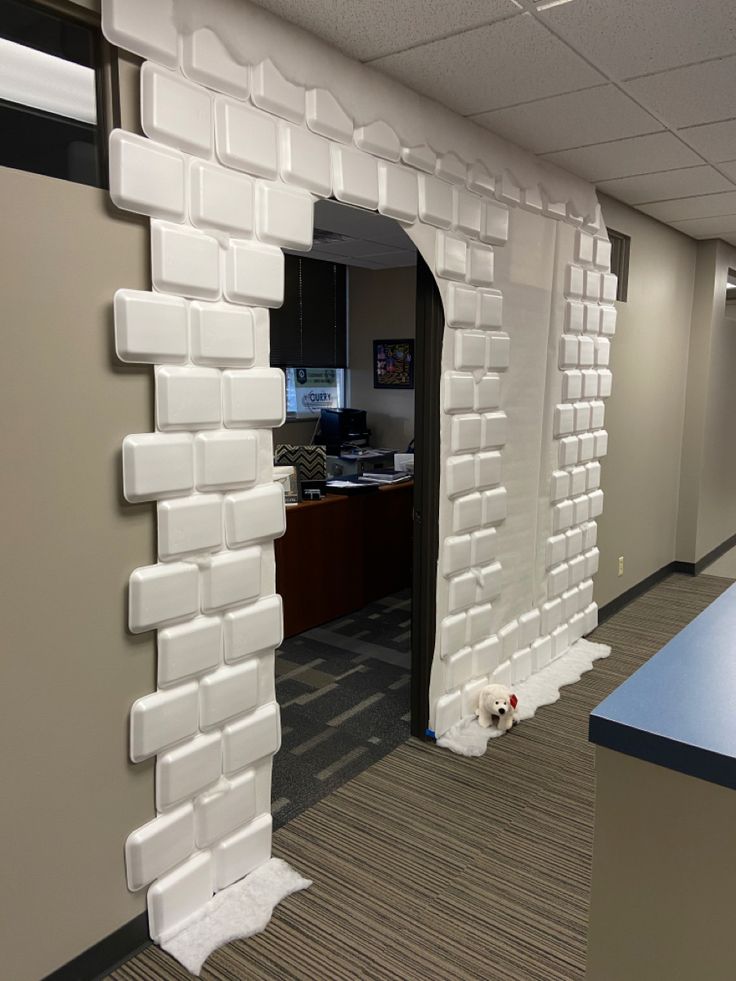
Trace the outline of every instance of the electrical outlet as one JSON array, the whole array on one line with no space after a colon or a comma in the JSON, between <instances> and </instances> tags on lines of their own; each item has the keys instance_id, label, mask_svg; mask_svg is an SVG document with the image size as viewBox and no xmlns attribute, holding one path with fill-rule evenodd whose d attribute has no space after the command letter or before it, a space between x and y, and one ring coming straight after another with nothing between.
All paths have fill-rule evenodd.
<instances>
[{"instance_id":1,"label":"electrical outlet","mask_svg":"<svg viewBox=\"0 0 736 981\"><path fill-rule=\"evenodd\" d=\"M618 561L618 577L623 576L624 572L624 556L619 556Z\"/></svg>"}]
</instances>

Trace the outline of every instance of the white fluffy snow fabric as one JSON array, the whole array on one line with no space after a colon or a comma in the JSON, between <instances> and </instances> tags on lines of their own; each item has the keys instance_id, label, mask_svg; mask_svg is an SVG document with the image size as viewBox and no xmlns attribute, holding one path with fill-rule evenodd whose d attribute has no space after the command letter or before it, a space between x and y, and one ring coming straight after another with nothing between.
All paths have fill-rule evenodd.
<instances>
[{"instance_id":1,"label":"white fluffy snow fabric","mask_svg":"<svg viewBox=\"0 0 736 981\"><path fill-rule=\"evenodd\" d=\"M517 718L521 721L532 718L539 707L556 702L560 697L560 688L578 681L584 673L590 670L596 660L607 657L611 652L611 647L581 639L571 646L565 654L539 672L513 688L518 698ZM464 756L480 756L485 753L489 739L500 737L505 734L494 727L482 728L474 715L462 720L437 739L437 745Z\"/></svg>"},{"instance_id":2,"label":"white fluffy snow fabric","mask_svg":"<svg viewBox=\"0 0 736 981\"><path fill-rule=\"evenodd\" d=\"M313 885L311 881L302 877L283 860L272 858L247 876L215 895L198 917L179 932L162 943L162 947L194 975L198 976L208 955L221 946L236 939L247 938L263 931L269 923L275 906L288 895Z\"/></svg>"}]
</instances>

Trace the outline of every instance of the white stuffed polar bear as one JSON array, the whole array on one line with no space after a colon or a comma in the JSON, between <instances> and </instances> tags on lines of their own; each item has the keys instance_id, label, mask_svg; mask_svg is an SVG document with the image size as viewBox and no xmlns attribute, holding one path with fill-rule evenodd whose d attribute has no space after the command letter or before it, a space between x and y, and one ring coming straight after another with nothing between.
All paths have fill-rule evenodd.
<instances>
[{"instance_id":1,"label":"white stuffed polar bear","mask_svg":"<svg viewBox=\"0 0 736 981\"><path fill-rule=\"evenodd\" d=\"M491 684L484 687L480 692L477 713L479 725L485 728L490 727L496 720L496 727L499 731L506 732L518 721L516 712L517 700L516 695L503 685L497 684Z\"/></svg>"}]
</instances>

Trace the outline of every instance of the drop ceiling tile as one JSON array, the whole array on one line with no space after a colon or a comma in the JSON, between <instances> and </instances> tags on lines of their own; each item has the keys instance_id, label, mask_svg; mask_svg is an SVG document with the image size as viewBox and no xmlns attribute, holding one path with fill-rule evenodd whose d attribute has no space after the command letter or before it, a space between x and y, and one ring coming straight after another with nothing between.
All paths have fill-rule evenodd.
<instances>
[{"instance_id":1,"label":"drop ceiling tile","mask_svg":"<svg viewBox=\"0 0 736 981\"><path fill-rule=\"evenodd\" d=\"M731 161L719 163L719 170L723 172L728 177L732 179L736 184L736 159Z\"/></svg>"},{"instance_id":2,"label":"drop ceiling tile","mask_svg":"<svg viewBox=\"0 0 736 981\"><path fill-rule=\"evenodd\" d=\"M642 205L640 210L659 220L666 222L680 221L689 219L714 217L726 214L736 214L736 189L729 192L701 195Z\"/></svg>"},{"instance_id":3,"label":"drop ceiling tile","mask_svg":"<svg viewBox=\"0 0 736 981\"><path fill-rule=\"evenodd\" d=\"M449 3L445 0L372 0L360 4L354 0L326 0L297 3L292 0L255 0L258 5L326 40L342 51L360 60L371 59L518 14L520 7L514 0L465 0L461 3Z\"/></svg>"},{"instance_id":4,"label":"drop ceiling tile","mask_svg":"<svg viewBox=\"0 0 736 981\"><path fill-rule=\"evenodd\" d=\"M736 160L736 118L731 120L698 126L681 130L682 136L707 158L711 163Z\"/></svg>"},{"instance_id":5,"label":"drop ceiling tile","mask_svg":"<svg viewBox=\"0 0 736 981\"><path fill-rule=\"evenodd\" d=\"M633 205L644 203L733 190L734 185L710 166L705 165L613 180L598 182L598 190Z\"/></svg>"},{"instance_id":6,"label":"drop ceiling tile","mask_svg":"<svg viewBox=\"0 0 736 981\"><path fill-rule=\"evenodd\" d=\"M734 92L736 88L736 57L732 56L631 80L626 83L626 88L634 97L663 118L668 125L675 127L688 126L731 118L734 114Z\"/></svg>"},{"instance_id":7,"label":"drop ceiling tile","mask_svg":"<svg viewBox=\"0 0 736 981\"><path fill-rule=\"evenodd\" d=\"M721 237L726 234L736 234L736 214L722 216L684 221L671 222L672 226L695 238L710 238Z\"/></svg>"},{"instance_id":8,"label":"drop ceiling tile","mask_svg":"<svg viewBox=\"0 0 736 981\"><path fill-rule=\"evenodd\" d=\"M628 78L736 53L736 20L731 0L602 0L575 0L538 13L539 18L584 56L617 79Z\"/></svg>"},{"instance_id":9,"label":"drop ceiling tile","mask_svg":"<svg viewBox=\"0 0 736 981\"><path fill-rule=\"evenodd\" d=\"M522 15L373 61L373 66L420 92L463 114L474 114L591 86L604 81L603 77L549 32L529 14Z\"/></svg>"},{"instance_id":10,"label":"drop ceiling tile","mask_svg":"<svg viewBox=\"0 0 736 981\"><path fill-rule=\"evenodd\" d=\"M702 159L670 132L664 132L646 136L641 136L562 151L544 155L545 159L594 182L697 165Z\"/></svg>"},{"instance_id":11,"label":"drop ceiling tile","mask_svg":"<svg viewBox=\"0 0 736 981\"><path fill-rule=\"evenodd\" d=\"M536 153L543 153L660 131L664 126L611 84L542 99L511 108L497 110L473 117L474 121L494 132Z\"/></svg>"}]
</instances>

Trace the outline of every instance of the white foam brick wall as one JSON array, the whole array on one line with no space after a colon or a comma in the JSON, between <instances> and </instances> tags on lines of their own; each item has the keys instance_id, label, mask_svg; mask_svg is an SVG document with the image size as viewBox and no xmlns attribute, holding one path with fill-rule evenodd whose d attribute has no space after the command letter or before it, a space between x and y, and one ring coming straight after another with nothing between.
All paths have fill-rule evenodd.
<instances>
[{"instance_id":1,"label":"white foam brick wall","mask_svg":"<svg viewBox=\"0 0 736 981\"><path fill-rule=\"evenodd\" d=\"M141 71L143 137L118 130L110 136L110 194L117 207L151 217L152 292L121 288L114 297L116 350L121 361L156 365L156 431L128 436L123 445L124 496L131 502L157 501L159 562L131 572L128 623L132 632L158 630L158 689L134 702L130 717L130 760L156 759L156 817L129 835L125 850L129 889L148 889L149 930L156 941L169 937L220 891L268 859L271 848L270 785L272 759L280 744L279 710L275 700L274 653L282 638L282 611L275 589L273 542L285 529L283 492L272 482L272 432L285 419L283 375L268 365L268 309L283 302L283 248L310 249L314 200L328 196L399 219L435 270L446 312L442 418L441 550L438 574L438 626L430 715L438 735L471 711L480 686L492 680L514 685L545 666L597 623L592 579L597 569L596 522L602 506L599 459L606 451L602 400L610 394L609 339L615 329L615 278L608 273L610 252L598 209L584 220L571 205L552 201L543 186L518 187L507 170L403 141L388 123L351 120L336 92L292 84L267 56L251 65L237 63L211 29L177 30L170 0L103 0L103 30L110 41L147 59ZM508 247L510 208L577 230L556 312L565 320L559 346L559 402L554 409L555 469L545 478L549 496L544 600L493 629L493 608L507 580L495 548L510 505L503 479L508 428L501 380L514 362L514 337L505 331L504 296L494 285L494 252Z\"/></svg>"}]
</instances>

